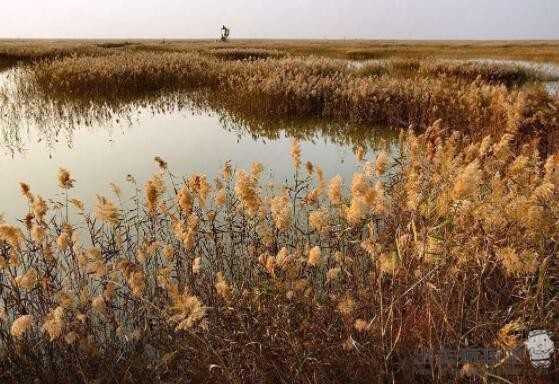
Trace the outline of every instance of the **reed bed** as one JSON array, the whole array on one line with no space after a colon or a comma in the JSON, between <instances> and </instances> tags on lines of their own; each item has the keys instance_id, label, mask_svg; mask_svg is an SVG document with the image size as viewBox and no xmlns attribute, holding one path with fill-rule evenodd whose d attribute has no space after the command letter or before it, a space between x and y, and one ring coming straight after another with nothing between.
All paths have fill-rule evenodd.
<instances>
[{"instance_id":1,"label":"reed bed","mask_svg":"<svg viewBox=\"0 0 559 384\"><path fill-rule=\"evenodd\" d=\"M264 40L252 39L240 40L234 39L226 44L218 43L213 40L53 40L6 40L0 40L0 52L11 51L16 47L26 60L33 57L27 52L38 51L45 52L70 48L76 54L93 49L97 51L101 48L107 52L115 49L130 51L172 51L176 52L205 51L217 48L238 49L263 49L276 50L299 56L317 56L341 59L406 59L419 60L443 58L448 59L475 59L484 58L534 61L538 62L559 63L559 43L555 41L441 41L437 41L337 40Z\"/></svg>"},{"instance_id":2,"label":"reed bed","mask_svg":"<svg viewBox=\"0 0 559 384\"><path fill-rule=\"evenodd\" d=\"M37 83L46 90L70 94L94 96L124 96L128 94L134 95L138 93L178 88L210 86L218 80L214 61L199 54L162 53L148 53L142 52L133 54L124 53L107 56L89 56L85 57L75 56L62 59L58 61L48 61L29 68L29 72Z\"/></svg>"},{"instance_id":3,"label":"reed bed","mask_svg":"<svg viewBox=\"0 0 559 384\"><path fill-rule=\"evenodd\" d=\"M27 63L38 62L42 60L53 59L77 55L95 55L106 54L106 50L99 46L90 42L82 41L58 41L58 42L44 41L4 40L6 41L0 41L0 67L5 66L11 66L20 62Z\"/></svg>"},{"instance_id":4,"label":"reed bed","mask_svg":"<svg viewBox=\"0 0 559 384\"><path fill-rule=\"evenodd\" d=\"M389 75L401 77L413 77L417 75L422 62L418 60L394 59L389 60L373 60L359 61L354 64L358 76L365 77L372 77L376 76Z\"/></svg>"},{"instance_id":5,"label":"reed bed","mask_svg":"<svg viewBox=\"0 0 559 384\"><path fill-rule=\"evenodd\" d=\"M0 376L4 380L54 382L121 382L170 381L187 378L195 382L460 382L476 378L489 381L500 362L479 367L459 366L450 374L435 363L429 376L413 376L413 355L415 348L512 348L522 343L522 332L536 328L558 332L558 279L559 153L541 158L536 141L524 142L513 128L503 135L475 141L456 132L447 134L438 121L423 134L402 131L398 146L366 160L361 149L355 150L359 168L351 181L336 177L326 181L318 164L306 163L296 140L291 148L295 177L277 186L262 179L263 167L255 162L250 170L234 169L228 162L214 181L199 173L180 178L172 174L163 159L155 158L159 170L142 186L128 176L137 193L129 199L113 184L114 197L99 196L95 207L87 207L71 192L77 181L64 168L57 174L61 195L49 201L22 182L22 198L30 202L20 224L0 223ZM541 380L557 382L556 368ZM531 382L530 374L514 378L515 382Z\"/></svg>"},{"instance_id":6,"label":"reed bed","mask_svg":"<svg viewBox=\"0 0 559 384\"><path fill-rule=\"evenodd\" d=\"M449 76L463 79L473 81L479 78L486 82L493 84L503 84L509 87L523 85L528 82L541 81L558 81L556 77L540 73L535 69L526 68L519 65L484 62L463 62L441 61L424 62L421 66L420 72L425 74L439 76Z\"/></svg>"},{"instance_id":7,"label":"reed bed","mask_svg":"<svg viewBox=\"0 0 559 384\"><path fill-rule=\"evenodd\" d=\"M395 59L391 60L369 60L362 62L356 62L357 74L364 77L388 75L411 78L420 77L444 77L473 82L479 79L486 83L494 85L504 85L508 88L520 87L528 83L534 83L544 81L559 81L556 71L546 71L544 67L535 63L531 65L526 62L519 63L502 61L476 60L463 61L459 60L432 60Z\"/></svg>"},{"instance_id":8,"label":"reed bed","mask_svg":"<svg viewBox=\"0 0 559 384\"><path fill-rule=\"evenodd\" d=\"M296 139L291 148L294 178L278 185L263 178L265 171L257 161L250 170L235 169L229 162L214 180L198 173L179 178L161 158L155 158L158 170L145 184L127 177L136 194L126 196L113 184L114 196L99 196L95 207L87 207L72 192L77 181L63 168L57 177L61 193L47 200L23 182L20 190L29 207L18 223L0 223L0 379L13 382L171 382L188 379L193 382L461 382L497 380L526 383L534 381L528 366L526 376L500 377L502 363L448 368L436 361L427 376L413 374L415 349L515 348L520 346L528 330L537 329L559 332L558 291L559 100L538 87L520 87L529 77L508 67L403 60L385 64L369 63L357 69L343 61L313 57L265 57L254 60L235 56L238 47L218 59L207 52L172 52L174 45L161 51L117 51L131 49L118 43L98 49L111 50L112 54L76 55L46 60L17 72L17 87L0 93L0 98L25 101L25 108L2 109L2 116L61 114L73 121L108 120L141 104L164 110L185 105L185 97L195 104L227 112L229 117L269 136L275 134L255 116L318 118L406 127L395 146L383 148L375 159L363 159L364 149L356 147L357 172L350 181L338 176L325 181L320 165L306 162ZM557 383L559 371L554 367L538 380ZM60 106L73 105L69 116ZM333 128L343 141L344 131Z\"/></svg>"},{"instance_id":9,"label":"reed bed","mask_svg":"<svg viewBox=\"0 0 559 384\"><path fill-rule=\"evenodd\" d=\"M267 58L278 58L285 57L287 54L284 52L277 50L273 50L261 48L247 49L249 48L223 48L219 49L213 49L209 50L210 54L218 58L226 60L247 60L251 61L255 60L259 60Z\"/></svg>"},{"instance_id":10,"label":"reed bed","mask_svg":"<svg viewBox=\"0 0 559 384\"><path fill-rule=\"evenodd\" d=\"M541 136L544 150L552 149L559 123L557 118L559 103L557 99L547 95L543 88L509 89L505 84L492 84L479 74L473 81L459 76L432 76L436 70L424 65L418 72L431 72L428 76L401 76L383 75L363 76L342 61L322 58L300 58L266 59L254 61L224 61L194 53L163 53L141 52L117 54L108 56L82 56L44 62L28 69L24 77L28 82L26 89L49 95L80 97L87 99L124 97L144 92L157 92L174 89L207 90L212 103L224 106L238 112L278 117L293 116L330 118L344 121L363 122L399 127L406 127L411 124L422 130L441 118L444 125L479 138L489 132L496 134L503 133L506 127L514 126L527 137ZM399 63L402 71L414 70L413 62ZM481 64L473 67L486 68Z\"/></svg>"}]
</instances>

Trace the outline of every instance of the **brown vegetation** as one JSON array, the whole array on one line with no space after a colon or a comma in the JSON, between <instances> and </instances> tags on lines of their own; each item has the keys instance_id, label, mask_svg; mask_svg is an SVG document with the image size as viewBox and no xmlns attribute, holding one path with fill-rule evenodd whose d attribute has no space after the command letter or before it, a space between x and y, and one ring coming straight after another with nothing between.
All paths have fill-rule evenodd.
<instances>
[{"instance_id":1,"label":"brown vegetation","mask_svg":"<svg viewBox=\"0 0 559 384\"><path fill-rule=\"evenodd\" d=\"M78 44L57 56L24 48L10 55L40 61L18 71L18 90L2 97L22 100L39 110L46 104L56 113L58 97L74 104L76 113L111 115L105 106L126 110L129 101L148 102L150 96L164 94L161 109L183 100L176 92L187 91L193 101L231 112L232 119L251 122L255 116L322 118L405 127L396 146L383 148L374 159L364 159L364 149L355 150L359 168L351 180L325 179L319 164L307 163L296 139L291 148L295 177L278 186L263 180L264 169L256 162L250 170L237 170L228 162L215 180L199 173L177 178L162 158L155 158L159 171L142 187L130 176L137 193L129 199L113 184L114 197L98 196L95 207L87 207L72 192L77 181L63 168L57 176L62 197L48 201L23 182L20 190L29 207L19 224L0 221L0 379L13 382L176 382L455 382L509 380L500 376L501 361L472 368L461 364L449 373L436 361L428 375L413 375L413 355L416 348L441 349L491 348L504 349L521 346L523 332L539 328L558 333L559 207L558 98L550 96L538 84L524 87L524 83L541 78L517 68L409 59L406 53L442 48L441 56L458 48L458 43L403 44L386 42L381 51L360 42L328 47L320 42L279 42L263 48L252 42L220 50L209 42L189 42L192 52L180 52L185 42L96 42L93 55ZM306 51L360 57L396 50L405 59L356 67L338 59L274 55L284 47L290 54ZM464 52L529 52L523 43L462 44ZM556 43L532 44L546 58ZM540 378L544 382L557 382L557 367ZM533 382L528 366L525 377L512 377L513 382ZM256 59L253 49L269 49Z\"/></svg>"},{"instance_id":2,"label":"brown vegetation","mask_svg":"<svg viewBox=\"0 0 559 384\"><path fill-rule=\"evenodd\" d=\"M521 89L500 84L509 82L518 77L526 78L528 74L516 69L493 68L483 64L458 65L454 64L421 63L416 75L402 77L402 72L414 70L410 62L396 62L397 74L363 75L362 69L349 67L346 62L322 58L290 58L249 61L220 61L202 54L188 53L142 53L101 56L81 56L43 62L27 69L24 79L32 81L24 88L50 95L55 94L64 96L113 98L163 90L186 89L203 89L211 91L208 96L213 104L224 105L232 111L278 117L287 116L319 117L356 122L364 122L399 127L412 125L423 130L441 118L444 125L479 138L487 133L500 134L513 125L526 138L541 137L544 152L552 148L557 138L559 99L549 96L541 87ZM435 76L442 70L447 71L442 75Z\"/></svg>"},{"instance_id":3,"label":"brown vegetation","mask_svg":"<svg viewBox=\"0 0 559 384\"><path fill-rule=\"evenodd\" d=\"M303 166L304 157L295 141L291 152L297 175L291 184L270 187L260 180L263 168L256 162L250 171L234 170L228 163L214 183L201 174L178 179L169 172L164 160L156 158L160 171L137 192L145 198L124 199L117 185L114 198L100 197L92 212L71 193L75 181L65 169L57 176L65 200L48 204L25 183L20 187L30 206L21 226L0 224L1 299L2 377L12 380L54 382L102 380L128 382L185 378L208 382L319 382L389 380L410 382L414 349L419 347L461 349L470 346L509 348L519 343L517 332L535 327L557 332L556 287L559 165L557 153L541 160L534 142L521 145L514 131L474 142L456 133L449 136L436 124L423 135L403 134L394 161L382 153L375 159L360 159L362 167L348 186L338 177L325 181L317 164ZM455 376L447 376L435 367L427 381L459 380L460 366ZM484 367L479 377L490 378L497 364Z\"/></svg>"},{"instance_id":4,"label":"brown vegetation","mask_svg":"<svg viewBox=\"0 0 559 384\"><path fill-rule=\"evenodd\" d=\"M504 59L559 63L559 43L555 41L427 41L349 40L255 40L232 40L224 46L228 49L256 49L275 50L298 56L307 56L311 55L342 59L360 60L373 59L421 59L448 58L452 59L483 58ZM223 44L210 40L56 40L0 40L0 58L15 57L23 61L35 60L44 56L53 51L77 54L98 51L108 53L118 50L134 51L183 52L197 51L202 52L217 48L224 48Z\"/></svg>"}]
</instances>

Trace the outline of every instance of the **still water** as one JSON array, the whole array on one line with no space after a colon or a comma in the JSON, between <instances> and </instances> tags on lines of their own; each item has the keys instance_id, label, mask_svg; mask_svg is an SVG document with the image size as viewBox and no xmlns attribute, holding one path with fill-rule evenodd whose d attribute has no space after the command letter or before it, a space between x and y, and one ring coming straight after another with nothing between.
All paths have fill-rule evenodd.
<instances>
[{"instance_id":1,"label":"still water","mask_svg":"<svg viewBox=\"0 0 559 384\"><path fill-rule=\"evenodd\" d=\"M210 179L219 172L228 160L236 168L249 168L253 161L260 161L265 167L264 175L278 182L292 178L294 173L289 153L291 137L296 136L300 141L304 162L309 161L321 167L327 179L339 174L349 181L357 168L353 149L359 145L367 149L367 158L374 159L376 152L393 142L398 132L367 126L358 126L320 121L264 121L256 119L240 121L224 112L200 107L184 99L160 97L151 101L120 104L118 108L100 105L76 107L68 103L61 105L52 100L19 100L10 81L10 72L3 72L1 80L5 96L0 102L0 212L9 223L24 216L27 211L27 202L19 191L19 181L30 183L32 193L59 201L63 199L57 184L57 172L60 167L67 168L76 182L69 196L79 198L91 209L97 194L113 197L109 183L114 182L122 188L125 197L134 195L134 187L126 182L127 175L132 174L140 186L159 169L152 158L159 156L167 161L173 174L180 177L195 173L206 174Z\"/></svg>"}]
</instances>

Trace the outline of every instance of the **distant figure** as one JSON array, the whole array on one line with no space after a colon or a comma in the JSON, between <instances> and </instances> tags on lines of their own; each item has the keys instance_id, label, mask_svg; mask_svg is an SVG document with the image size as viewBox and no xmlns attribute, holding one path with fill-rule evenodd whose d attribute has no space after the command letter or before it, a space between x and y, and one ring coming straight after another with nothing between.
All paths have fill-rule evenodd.
<instances>
[{"instance_id":1,"label":"distant figure","mask_svg":"<svg viewBox=\"0 0 559 384\"><path fill-rule=\"evenodd\" d=\"M230 29L223 25L221 29L221 41L223 42L227 42L228 39L230 34Z\"/></svg>"}]
</instances>

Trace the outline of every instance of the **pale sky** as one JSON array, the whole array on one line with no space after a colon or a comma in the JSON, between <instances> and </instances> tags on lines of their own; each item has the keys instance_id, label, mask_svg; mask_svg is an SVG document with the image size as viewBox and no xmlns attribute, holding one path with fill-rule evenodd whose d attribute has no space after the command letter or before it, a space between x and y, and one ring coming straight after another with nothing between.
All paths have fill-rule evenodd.
<instances>
[{"instance_id":1,"label":"pale sky","mask_svg":"<svg viewBox=\"0 0 559 384\"><path fill-rule=\"evenodd\" d=\"M222 24L231 27L231 38L338 38L389 39L559 39L559 0L228 0L103 0L0 0L0 37L11 38L216 38Z\"/></svg>"}]
</instances>

